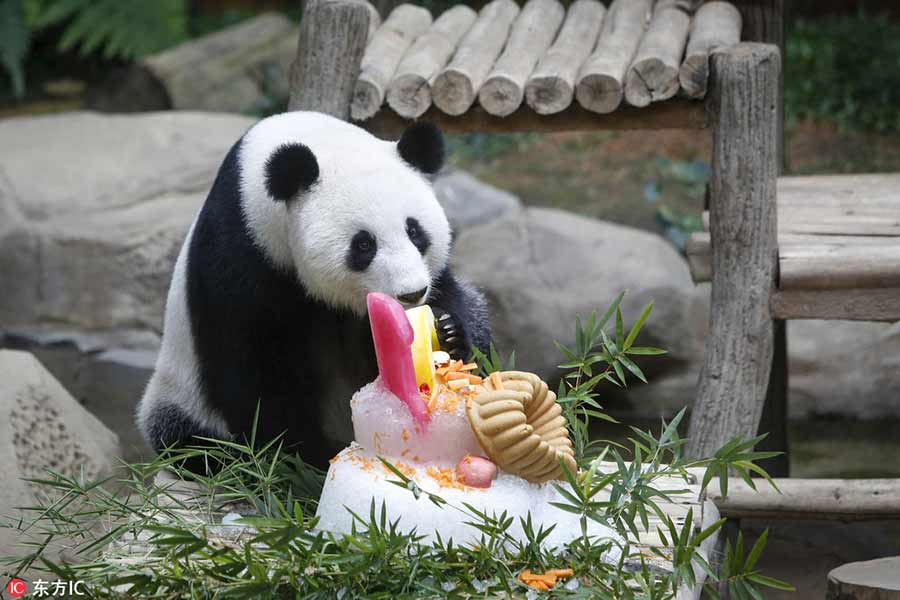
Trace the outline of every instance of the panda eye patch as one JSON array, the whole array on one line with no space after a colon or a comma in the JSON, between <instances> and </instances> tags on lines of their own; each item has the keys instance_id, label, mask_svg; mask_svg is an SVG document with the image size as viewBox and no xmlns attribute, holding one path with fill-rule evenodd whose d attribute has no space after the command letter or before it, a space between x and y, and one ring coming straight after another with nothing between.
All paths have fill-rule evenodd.
<instances>
[{"instance_id":1,"label":"panda eye patch","mask_svg":"<svg viewBox=\"0 0 900 600\"><path fill-rule=\"evenodd\" d=\"M430 238L416 219L411 217L406 219L406 231L410 240L423 256L425 254L430 246Z\"/></svg>"},{"instance_id":2,"label":"panda eye patch","mask_svg":"<svg viewBox=\"0 0 900 600\"><path fill-rule=\"evenodd\" d=\"M352 238L346 260L348 267L354 271L363 271L370 265L376 254L377 250L377 245L375 237L369 232L365 230L360 230Z\"/></svg>"}]
</instances>

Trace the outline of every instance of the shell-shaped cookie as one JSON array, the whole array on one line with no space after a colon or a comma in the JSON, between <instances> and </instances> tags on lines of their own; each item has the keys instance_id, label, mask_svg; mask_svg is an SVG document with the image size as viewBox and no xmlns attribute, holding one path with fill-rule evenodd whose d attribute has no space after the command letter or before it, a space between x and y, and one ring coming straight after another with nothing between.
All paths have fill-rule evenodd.
<instances>
[{"instance_id":1,"label":"shell-shaped cookie","mask_svg":"<svg viewBox=\"0 0 900 600\"><path fill-rule=\"evenodd\" d=\"M555 479L563 479L563 471L559 463L561 459L574 474L577 467L561 407L557 402L555 393L535 374L516 371L499 372L500 385L495 385L496 379L486 378L484 384L487 391L473 397L467 404L467 413L472 430L487 455L503 470L522 477L533 483L540 483Z\"/></svg>"}]
</instances>

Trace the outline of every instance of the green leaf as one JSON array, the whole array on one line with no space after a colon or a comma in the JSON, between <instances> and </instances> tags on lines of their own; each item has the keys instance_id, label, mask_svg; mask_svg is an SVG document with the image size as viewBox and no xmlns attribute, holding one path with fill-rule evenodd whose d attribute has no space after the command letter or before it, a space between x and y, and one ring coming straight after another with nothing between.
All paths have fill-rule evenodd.
<instances>
[{"instance_id":1,"label":"green leaf","mask_svg":"<svg viewBox=\"0 0 900 600\"><path fill-rule=\"evenodd\" d=\"M667 351L662 349L651 347L639 347L631 346L626 349L626 353L632 355L660 355L667 354Z\"/></svg>"},{"instance_id":2,"label":"green leaf","mask_svg":"<svg viewBox=\"0 0 900 600\"><path fill-rule=\"evenodd\" d=\"M796 591L794 586L786 582L770 577L759 574L751 574L747 576L749 580L764 586L785 591Z\"/></svg>"},{"instance_id":3,"label":"green leaf","mask_svg":"<svg viewBox=\"0 0 900 600\"><path fill-rule=\"evenodd\" d=\"M21 0L0 0L0 64L10 77L13 93L16 98L21 98L25 92L25 84L24 61L30 49L31 41L31 32L26 22Z\"/></svg>"},{"instance_id":4,"label":"green leaf","mask_svg":"<svg viewBox=\"0 0 900 600\"><path fill-rule=\"evenodd\" d=\"M653 307L653 302L651 301L644 309L638 319L633 325L622 347L625 351L630 348L650 314Z\"/></svg>"}]
</instances>

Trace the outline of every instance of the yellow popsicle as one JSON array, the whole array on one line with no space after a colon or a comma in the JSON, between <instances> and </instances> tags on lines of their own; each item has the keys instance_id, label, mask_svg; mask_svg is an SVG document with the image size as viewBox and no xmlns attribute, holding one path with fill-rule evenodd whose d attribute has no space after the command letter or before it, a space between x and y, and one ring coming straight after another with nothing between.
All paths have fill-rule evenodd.
<instances>
[{"instance_id":1,"label":"yellow popsicle","mask_svg":"<svg viewBox=\"0 0 900 600\"><path fill-rule=\"evenodd\" d=\"M431 355L433 351L439 350L439 345L433 312L427 304L405 310L414 332L414 338L411 349L417 385L427 384L430 390L435 388L435 370Z\"/></svg>"}]
</instances>

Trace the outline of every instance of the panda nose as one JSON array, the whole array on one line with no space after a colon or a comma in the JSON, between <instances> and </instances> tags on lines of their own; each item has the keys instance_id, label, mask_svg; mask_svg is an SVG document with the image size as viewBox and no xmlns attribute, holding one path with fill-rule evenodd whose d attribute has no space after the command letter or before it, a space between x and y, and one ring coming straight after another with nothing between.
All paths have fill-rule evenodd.
<instances>
[{"instance_id":1,"label":"panda nose","mask_svg":"<svg viewBox=\"0 0 900 600\"><path fill-rule=\"evenodd\" d=\"M428 286L416 291L400 295L397 296L398 300L406 304L417 304L424 298L428 290Z\"/></svg>"}]
</instances>

